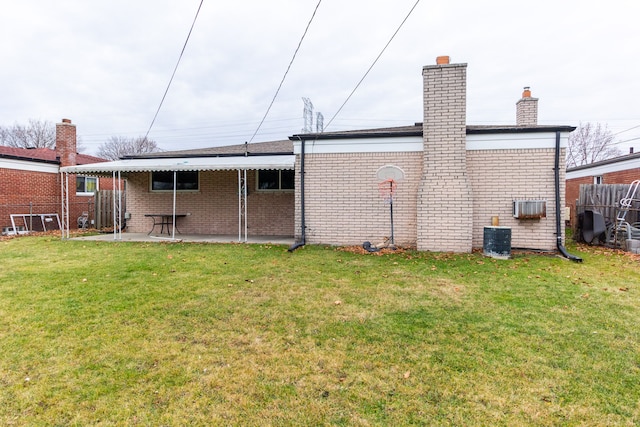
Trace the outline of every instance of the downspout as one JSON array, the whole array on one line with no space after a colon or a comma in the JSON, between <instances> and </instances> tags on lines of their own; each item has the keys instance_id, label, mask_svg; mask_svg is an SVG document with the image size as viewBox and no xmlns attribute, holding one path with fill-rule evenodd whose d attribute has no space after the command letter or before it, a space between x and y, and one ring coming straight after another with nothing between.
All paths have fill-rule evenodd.
<instances>
[{"instance_id":1,"label":"downspout","mask_svg":"<svg viewBox=\"0 0 640 427\"><path fill-rule=\"evenodd\" d=\"M289 248L288 251L292 252L306 244L305 229L306 231L305 216L305 149L305 140L298 136L301 143L300 171L300 200L301 222L301 239Z\"/></svg>"},{"instance_id":2,"label":"downspout","mask_svg":"<svg viewBox=\"0 0 640 427\"><path fill-rule=\"evenodd\" d=\"M562 236L560 207L560 132L556 130L555 151L555 163L554 167L555 179L555 201L557 248L562 255L570 260L577 262L583 262L582 258L575 255L570 254L562 244Z\"/></svg>"}]
</instances>

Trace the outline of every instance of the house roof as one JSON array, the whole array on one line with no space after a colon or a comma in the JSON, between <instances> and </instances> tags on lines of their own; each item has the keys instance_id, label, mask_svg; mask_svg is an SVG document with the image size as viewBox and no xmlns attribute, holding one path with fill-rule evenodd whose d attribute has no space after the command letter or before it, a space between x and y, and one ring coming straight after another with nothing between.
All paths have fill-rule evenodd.
<instances>
[{"instance_id":1,"label":"house roof","mask_svg":"<svg viewBox=\"0 0 640 427\"><path fill-rule=\"evenodd\" d=\"M293 141L315 139L338 139L390 137L423 136L423 123L415 123L414 125L394 127L294 135L285 140L204 148L200 149L169 151L126 156L120 161L96 163L84 166L72 166L61 168L61 171L70 173L103 174L114 172L225 170L288 169L294 169ZM576 127L568 126L519 126L505 125L503 126L467 126L467 134L573 131Z\"/></svg>"},{"instance_id":2,"label":"house roof","mask_svg":"<svg viewBox=\"0 0 640 427\"><path fill-rule=\"evenodd\" d=\"M422 136L423 130L423 123L415 123L414 125L360 130L354 130L331 132L297 134L292 136L287 140L274 141L203 148L197 149L171 151L125 156L124 159L179 158L213 157L242 156L246 154L250 156L265 155L284 155L293 153L293 141L315 139L341 139L383 137L393 137ZM492 126L467 126L467 134L539 132L568 131L573 131L576 127L568 126L532 126L494 125Z\"/></svg>"},{"instance_id":3,"label":"house roof","mask_svg":"<svg viewBox=\"0 0 640 427\"><path fill-rule=\"evenodd\" d=\"M306 140L363 138L384 137L423 136L423 123L415 123L414 125L406 126L346 131L314 133L297 134L288 138L292 141L303 139ZM498 125L468 125L466 128L466 134L487 134L510 133L529 133L552 132L558 131L565 132L570 132L576 129L574 126L539 125L533 126Z\"/></svg>"},{"instance_id":4,"label":"house roof","mask_svg":"<svg viewBox=\"0 0 640 427\"><path fill-rule=\"evenodd\" d=\"M6 158L15 160L30 161L42 163L61 164L57 154L57 153L54 149L44 148L18 148L6 146L0 146L0 158ZM78 153L76 157L76 163L80 165L99 162L104 162L105 159L93 156Z\"/></svg>"},{"instance_id":5,"label":"house roof","mask_svg":"<svg viewBox=\"0 0 640 427\"><path fill-rule=\"evenodd\" d=\"M241 144L225 146L196 149L172 151L168 151L127 156L123 157L126 159L162 158L182 158L205 157L217 157L240 156L249 155L247 156L268 155L284 155L293 153L293 143L288 140L275 141L246 144Z\"/></svg>"},{"instance_id":6,"label":"house roof","mask_svg":"<svg viewBox=\"0 0 640 427\"><path fill-rule=\"evenodd\" d=\"M617 163L624 162L632 160L640 159L640 152L638 153L629 154L600 161L584 165L568 168L566 173L584 170L608 165L613 165Z\"/></svg>"},{"instance_id":7,"label":"house roof","mask_svg":"<svg viewBox=\"0 0 640 427\"><path fill-rule=\"evenodd\" d=\"M281 155L224 156L208 157L200 156L179 158L175 157L130 158L117 161L62 167L60 172L90 174L105 174L115 172L146 172L169 171L197 171L220 170L260 170L269 169L273 170L288 169L294 169L295 158L294 154Z\"/></svg>"}]
</instances>

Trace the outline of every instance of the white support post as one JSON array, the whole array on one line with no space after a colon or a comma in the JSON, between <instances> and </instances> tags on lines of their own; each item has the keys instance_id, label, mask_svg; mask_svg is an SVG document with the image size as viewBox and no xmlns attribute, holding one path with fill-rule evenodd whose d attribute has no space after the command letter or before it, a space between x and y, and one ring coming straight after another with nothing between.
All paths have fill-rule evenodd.
<instances>
[{"instance_id":1,"label":"white support post","mask_svg":"<svg viewBox=\"0 0 640 427\"><path fill-rule=\"evenodd\" d=\"M173 194L172 227L172 240L175 240L176 214L176 203L177 181L177 171L174 171L173 182Z\"/></svg>"},{"instance_id":2,"label":"white support post","mask_svg":"<svg viewBox=\"0 0 640 427\"><path fill-rule=\"evenodd\" d=\"M112 220L113 224L113 239L117 241L117 212L116 191L117 191L115 186L116 180L116 173L115 169L112 173L112 185L113 191L112 189L113 195L112 199L113 207L112 205L113 216Z\"/></svg>"},{"instance_id":3,"label":"white support post","mask_svg":"<svg viewBox=\"0 0 640 427\"><path fill-rule=\"evenodd\" d=\"M238 178L238 242L242 241L241 240L242 230L242 185L241 170L239 169L237 170Z\"/></svg>"},{"instance_id":4,"label":"white support post","mask_svg":"<svg viewBox=\"0 0 640 427\"><path fill-rule=\"evenodd\" d=\"M67 172L65 182L66 190L65 195L67 208L65 213L66 213L66 221L67 238L71 237L70 236L70 216L69 209L70 211L69 200L69 177Z\"/></svg>"},{"instance_id":5,"label":"white support post","mask_svg":"<svg viewBox=\"0 0 640 427\"><path fill-rule=\"evenodd\" d=\"M247 173L246 169L242 170L238 169L238 241L246 243L248 239L247 236L248 225L247 222ZM242 237L244 231L244 241Z\"/></svg>"},{"instance_id":6,"label":"white support post","mask_svg":"<svg viewBox=\"0 0 640 427\"><path fill-rule=\"evenodd\" d=\"M122 199L121 176L121 171L118 171L117 188L118 186L118 212L119 216L118 221L117 234L118 240L122 240L122 214L123 216L122 209Z\"/></svg>"},{"instance_id":7,"label":"white support post","mask_svg":"<svg viewBox=\"0 0 640 427\"><path fill-rule=\"evenodd\" d=\"M61 196L61 211L62 223L60 228L61 232L61 239L69 238L68 205L67 192L68 194L68 174L64 172L60 172ZM13 227L17 235L17 232L14 223ZM11 222L13 223L13 217Z\"/></svg>"},{"instance_id":8,"label":"white support post","mask_svg":"<svg viewBox=\"0 0 640 427\"><path fill-rule=\"evenodd\" d=\"M244 212L244 242L246 243L248 240L248 235L247 229L248 231L247 210L247 171L248 170L244 169L243 174L243 190Z\"/></svg>"}]
</instances>

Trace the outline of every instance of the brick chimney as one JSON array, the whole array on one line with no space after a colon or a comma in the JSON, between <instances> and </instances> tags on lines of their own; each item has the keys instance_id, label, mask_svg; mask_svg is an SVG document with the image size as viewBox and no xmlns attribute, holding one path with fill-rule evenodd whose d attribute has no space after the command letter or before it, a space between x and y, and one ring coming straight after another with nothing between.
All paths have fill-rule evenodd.
<instances>
[{"instance_id":1,"label":"brick chimney","mask_svg":"<svg viewBox=\"0 0 640 427\"><path fill-rule=\"evenodd\" d=\"M448 56L436 58L436 65L423 67L424 98L423 145L423 170L419 188L417 214L417 246L419 250L455 252L472 252L472 224L473 214L471 186L467 172L466 157L466 64L451 64Z\"/></svg>"},{"instance_id":2,"label":"brick chimney","mask_svg":"<svg viewBox=\"0 0 640 427\"><path fill-rule=\"evenodd\" d=\"M77 143L76 142L76 126L72 124L70 119L62 119L62 122L56 124L56 153L60 161L61 167L76 165Z\"/></svg>"},{"instance_id":3,"label":"brick chimney","mask_svg":"<svg viewBox=\"0 0 640 427\"><path fill-rule=\"evenodd\" d=\"M516 115L516 122L517 126L537 126L538 103L538 99L531 96L531 92L529 87L524 87L522 97L516 104L517 108Z\"/></svg>"}]
</instances>

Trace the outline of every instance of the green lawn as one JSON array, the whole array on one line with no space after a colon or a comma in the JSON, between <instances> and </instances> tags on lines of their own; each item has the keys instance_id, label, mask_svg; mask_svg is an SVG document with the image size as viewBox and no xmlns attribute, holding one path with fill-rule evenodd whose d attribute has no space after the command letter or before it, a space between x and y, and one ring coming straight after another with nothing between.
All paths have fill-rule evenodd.
<instances>
[{"instance_id":1,"label":"green lawn","mask_svg":"<svg viewBox=\"0 0 640 427\"><path fill-rule=\"evenodd\" d=\"M640 425L640 260L617 252L583 247L569 249L585 258L582 264L551 256L516 254L512 260L496 260L477 254L454 255L407 252L379 256L357 254L320 246L308 246L289 254L283 246L93 242L67 241L46 237L23 237L0 242L0 425L220 425L241 426L332 425L359 426L444 425L484 426L491 425Z\"/></svg>"}]
</instances>

